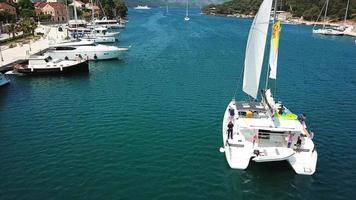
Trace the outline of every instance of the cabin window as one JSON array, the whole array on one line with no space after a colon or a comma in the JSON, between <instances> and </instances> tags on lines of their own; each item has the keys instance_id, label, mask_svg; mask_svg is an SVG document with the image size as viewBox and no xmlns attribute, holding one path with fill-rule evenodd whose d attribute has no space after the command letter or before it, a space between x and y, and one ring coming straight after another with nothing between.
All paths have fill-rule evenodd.
<instances>
[{"instance_id":1,"label":"cabin window","mask_svg":"<svg viewBox=\"0 0 356 200\"><path fill-rule=\"evenodd\" d=\"M65 47L56 47L56 50L73 50L76 48L72 47L68 47L64 46Z\"/></svg>"}]
</instances>

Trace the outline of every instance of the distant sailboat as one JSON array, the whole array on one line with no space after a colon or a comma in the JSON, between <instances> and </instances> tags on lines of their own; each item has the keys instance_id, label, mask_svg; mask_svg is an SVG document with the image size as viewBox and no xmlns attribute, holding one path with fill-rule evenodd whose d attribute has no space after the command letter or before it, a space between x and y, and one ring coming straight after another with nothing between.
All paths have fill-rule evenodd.
<instances>
[{"instance_id":1,"label":"distant sailboat","mask_svg":"<svg viewBox=\"0 0 356 200\"><path fill-rule=\"evenodd\" d=\"M242 88L244 92L254 99L249 101L236 101L234 97L230 103L229 103L224 113L222 132L224 146L220 148L220 152L224 152L227 161L230 167L234 169L246 169L251 160L255 162L288 161L291 166L297 174L311 175L316 171L317 156L317 152L314 144L312 140L313 134L308 131L304 122L305 116L298 117L289 110L283 106L281 102L275 102L268 84L268 79L276 79L279 39L279 33L281 29L280 21L275 22L272 29L269 62L269 67L267 71L266 85L262 92L262 98L261 102L256 101L260 83L261 73L264 57L272 4L272 0L264 0L261 5L257 13L251 26L247 42L245 55L243 84ZM277 18L275 11L273 22ZM276 12L277 3L275 3L275 10Z\"/></svg>"},{"instance_id":2,"label":"distant sailboat","mask_svg":"<svg viewBox=\"0 0 356 200\"><path fill-rule=\"evenodd\" d=\"M188 12L189 7L188 3L189 5L188 0L186 0L186 15L184 19L185 21L189 21L190 20L189 15L189 10Z\"/></svg>"},{"instance_id":3,"label":"distant sailboat","mask_svg":"<svg viewBox=\"0 0 356 200\"><path fill-rule=\"evenodd\" d=\"M313 32L314 34L331 35L335 35L335 36L339 35L343 35L343 31L335 29L331 27L326 27L326 20L328 8L329 2L329 0L326 0L325 7L325 9L323 21L323 25L321 29L315 29L315 25L313 28ZM321 13L323 11L322 9Z\"/></svg>"},{"instance_id":4,"label":"distant sailboat","mask_svg":"<svg viewBox=\"0 0 356 200\"><path fill-rule=\"evenodd\" d=\"M169 12L168 0L166 0L166 14L170 13Z\"/></svg>"}]
</instances>

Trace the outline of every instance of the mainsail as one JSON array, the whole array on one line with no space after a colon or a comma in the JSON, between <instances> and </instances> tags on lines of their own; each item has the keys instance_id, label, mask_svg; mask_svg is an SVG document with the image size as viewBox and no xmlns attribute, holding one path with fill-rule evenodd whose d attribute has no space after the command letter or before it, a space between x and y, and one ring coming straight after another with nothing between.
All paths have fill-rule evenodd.
<instances>
[{"instance_id":1,"label":"mainsail","mask_svg":"<svg viewBox=\"0 0 356 200\"><path fill-rule=\"evenodd\" d=\"M279 39L281 27L281 25L280 21L278 21L274 23L272 30L271 42L270 55L269 59L270 73L269 78L274 79L276 79L277 71L278 52L279 44Z\"/></svg>"},{"instance_id":2,"label":"mainsail","mask_svg":"<svg viewBox=\"0 0 356 200\"><path fill-rule=\"evenodd\" d=\"M258 91L263 60L268 29L272 4L272 0L264 0L261 5L255 17L249 33L245 55L244 79L243 82L243 91L252 97L256 99Z\"/></svg>"}]
</instances>

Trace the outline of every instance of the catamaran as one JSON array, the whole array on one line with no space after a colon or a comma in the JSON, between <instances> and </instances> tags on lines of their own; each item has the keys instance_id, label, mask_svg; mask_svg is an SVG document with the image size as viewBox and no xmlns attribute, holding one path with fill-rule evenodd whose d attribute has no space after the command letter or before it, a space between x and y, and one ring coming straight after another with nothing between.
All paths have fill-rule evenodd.
<instances>
[{"instance_id":1,"label":"catamaran","mask_svg":"<svg viewBox=\"0 0 356 200\"><path fill-rule=\"evenodd\" d=\"M189 4L188 0L186 0L186 15L184 19L185 21L189 21L190 20L189 15Z\"/></svg>"},{"instance_id":2,"label":"catamaran","mask_svg":"<svg viewBox=\"0 0 356 200\"><path fill-rule=\"evenodd\" d=\"M249 32L245 55L243 82L243 91L255 100L251 101L236 101L234 97L226 109L224 115L222 128L223 146L219 150L225 153L226 160L230 167L234 169L246 169L251 160L257 162L288 161L291 166L297 174L311 175L316 171L317 156L317 152L314 144L312 140L313 134L307 129L304 116L298 117L289 110L280 102L276 102L268 85L269 79L276 79L277 71L277 65L280 25L280 21L275 22L275 16L271 37L271 43L269 61L269 69L267 69L266 87L262 90L262 101L256 101L258 93L261 73L263 62L272 4L272 0L264 0L261 5L255 17Z\"/></svg>"}]
</instances>

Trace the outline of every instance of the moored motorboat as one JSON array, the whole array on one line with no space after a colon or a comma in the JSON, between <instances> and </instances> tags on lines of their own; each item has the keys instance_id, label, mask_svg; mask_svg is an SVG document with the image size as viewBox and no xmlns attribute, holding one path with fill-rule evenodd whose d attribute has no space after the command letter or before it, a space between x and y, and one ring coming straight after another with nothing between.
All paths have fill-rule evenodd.
<instances>
[{"instance_id":1,"label":"moored motorboat","mask_svg":"<svg viewBox=\"0 0 356 200\"><path fill-rule=\"evenodd\" d=\"M114 19L107 19L107 17L103 17L102 19L94 19L91 25L92 26L100 26L111 29L120 29L125 28L125 24L119 22L121 21Z\"/></svg>"},{"instance_id":2,"label":"moored motorboat","mask_svg":"<svg viewBox=\"0 0 356 200\"><path fill-rule=\"evenodd\" d=\"M0 86L2 86L10 83L9 79L5 78L7 77L1 73L0 74Z\"/></svg>"},{"instance_id":3,"label":"moored motorboat","mask_svg":"<svg viewBox=\"0 0 356 200\"><path fill-rule=\"evenodd\" d=\"M89 64L87 60L82 58L78 55L76 59L54 59L49 56L32 56L27 60L14 66L14 71L21 74L32 75L45 75L60 74L75 73L84 72L88 72L89 68Z\"/></svg>"},{"instance_id":4,"label":"moored motorboat","mask_svg":"<svg viewBox=\"0 0 356 200\"><path fill-rule=\"evenodd\" d=\"M123 52L128 50L128 48L124 48L120 47L105 45L98 44L92 41L85 41L79 40L79 41L59 43L58 44L50 45L49 49L43 55L47 55L57 59L76 59L76 56L80 55L80 56L89 60L101 60L114 59L118 59Z\"/></svg>"},{"instance_id":5,"label":"moored motorboat","mask_svg":"<svg viewBox=\"0 0 356 200\"><path fill-rule=\"evenodd\" d=\"M152 9L147 5L143 5L145 6L139 5L135 7L134 8L134 9L139 10L147 10Z\"/></svg>"}]
</instances>

